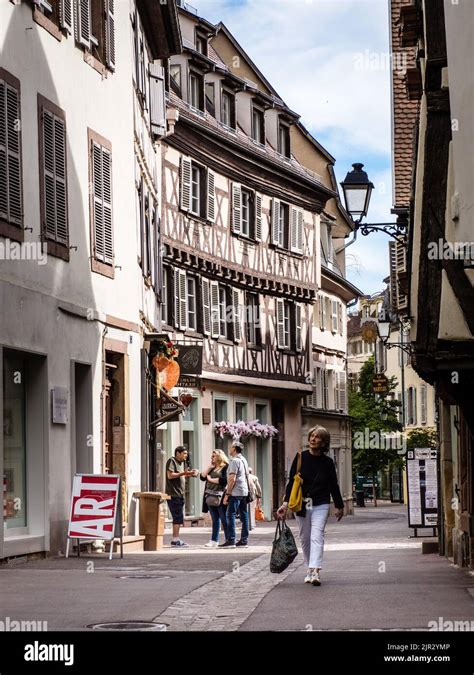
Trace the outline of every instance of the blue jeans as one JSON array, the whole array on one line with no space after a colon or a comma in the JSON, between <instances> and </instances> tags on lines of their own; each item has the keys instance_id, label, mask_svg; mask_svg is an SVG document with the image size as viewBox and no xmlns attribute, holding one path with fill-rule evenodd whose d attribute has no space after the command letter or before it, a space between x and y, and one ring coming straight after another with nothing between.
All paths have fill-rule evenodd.
<instances>
[{"instance_id":1,"label":"blue jeans","mask_svg":"<svg viewBox=\"0 0 474 675\"><path fill-rule=\"evenodd\" d=\"M241 541L247 543L249 533L248 524L248 510L247 497L243 496L241 497L230 496L229 499L227 509L227 529L228 541L231 541L235 543L236 535L236 514L239 513L240 519L242 524L241 533Z\"/></svg>"},{"instance_id":2,"label":"blue jeans","mask_svg":"<svg viewBox=\"0 0 474 675\"><path fill-rule=\"evenodd\" d=\"M225 538L227 541L227 527L226 510L226 506L222 505L216 506L208 506L209 510L212 520L212 534L211 539L217 542L219 538L220 525L222 521Z\"/></svg>"}]
</instances>

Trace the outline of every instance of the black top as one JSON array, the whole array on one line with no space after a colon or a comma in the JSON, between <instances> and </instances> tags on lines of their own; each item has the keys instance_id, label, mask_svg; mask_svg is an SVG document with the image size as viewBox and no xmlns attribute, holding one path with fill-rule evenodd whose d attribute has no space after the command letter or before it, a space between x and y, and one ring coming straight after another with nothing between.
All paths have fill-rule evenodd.
<instances>
[{"instance_id":1,"label":"black top","mask_svg":"<svg viewBox=\"0 0 474 675\"><path fill-rule=\"evenodd\" d=\"M228 465L224 464L220 473L219 480L219 484L213 484L216 489L220 488L224 490L221 501L221 505L225 495L225 490L227 483L227 473ZM202 513L209 513L209 508L206 502L206 495L204 491L202 507ZM207 483L207 478L204 478L200 472L199 476L201 481L206 481Z\"/></svg>"},{"instance_id":2,"label":"black top","mask_svg":"<svg viewBox=\"0 0 474 675\"><path fill-rule=\"evenodd\" d=\"M303 480L302 488L303 492L303 498L311 498L313 506L330 503L330 496L331 496L337 509L344 509L344 504L337 481L337 476L333 460L325 454L313 455L308 450L302 452L301 469L300 473ZM289 499L297 466L298 454L294 458L291 468L289 479L286 489L285 496L285 501L289 502ZM303 500L303 509L297 515L305 515L306 509L305 503Z\"/></svg>"}]
</instances>

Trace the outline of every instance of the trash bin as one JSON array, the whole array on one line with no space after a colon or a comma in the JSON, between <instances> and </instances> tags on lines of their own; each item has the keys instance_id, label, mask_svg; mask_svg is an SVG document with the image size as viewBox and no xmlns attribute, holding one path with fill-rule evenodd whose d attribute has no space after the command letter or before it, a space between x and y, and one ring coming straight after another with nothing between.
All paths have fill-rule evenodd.
<instances>
[{"instance_id":1,"label":"trash bin","mask_svg":"<svg viewBox=\"0 0 474 675\"><path fill-rule=\"evenodd\" d=\"M356 493L356 506L361 507L365 507L365 503L364 496L365 498L364 490L357 490Z\"/></svg>"},{"instance_id":2,"label":"trash bin","mask_svg":"<svg viewBox=\"0 0 474 675\"><path fill-rule=\"evenodd\" d=\"M140 499L139 514L139 535L145 535L144 550L149 551L162 549L163 545L163 540L167 508L166 501L170 498L167 494L158 492L139 492L134 495Z\"/></svg>"}]
</instances>

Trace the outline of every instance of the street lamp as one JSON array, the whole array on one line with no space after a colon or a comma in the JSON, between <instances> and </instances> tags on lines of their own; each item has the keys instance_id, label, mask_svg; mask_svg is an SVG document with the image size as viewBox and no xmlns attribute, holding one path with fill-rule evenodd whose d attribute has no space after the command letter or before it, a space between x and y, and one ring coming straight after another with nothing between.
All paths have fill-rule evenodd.
<instances>
[{"instance_id":1,"label":"street lamp","mask_svg":"<svg viewBox=\"0 0 474 675\"><path fill-rule=\"evenodd\" d=\"M355 228L355 234L360 230L363 236L366 236L372 232L381 231L392 237L405 247L406 245L406 232L408 221L406 214L400 214L397 219L397 223L362 223L363 216L367 216L371 195L374 188L373 183L369 180L367 172L363 171L363 163L353 163L353 170L348 172L345 179L340 184L342 188L347 212L349 213L354 222Z\"/></svg>"},{"instance_id":2,"label":"street lamp","mask_svg":"<svg viewBox=\"0 0 474 675\"><path fill-rule=\"evenodd\" d=\"M410 355L413 353L412 347L410 343L403 342L403 328L401 328L400 334L402 338L402 342L389 342L391 326L391 321L388 313L384 308L379 312L378 319L378 330L379 336L384 346L388 349L395 347L397 347L406 353Z\"/></svg>"}]
</instances>

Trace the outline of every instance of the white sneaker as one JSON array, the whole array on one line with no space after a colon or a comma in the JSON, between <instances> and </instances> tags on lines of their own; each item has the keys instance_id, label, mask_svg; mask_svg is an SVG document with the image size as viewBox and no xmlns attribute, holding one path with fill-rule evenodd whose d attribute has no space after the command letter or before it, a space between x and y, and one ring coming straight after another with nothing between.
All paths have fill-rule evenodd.
<instances>
[{"instance_id":1,"label":"white sneaker","mask_svg":"<svg viewBox=\"0 0 474 675\"><path fill-rule=\"evenodd\" d=\"M210 548L215 548L218 546L218 542L214 541L215 540L210 540L209 542L205 544L205 547Z\"/></svg>"},{"instance_id":2,"label":"white sneaker","mask_svg":"<svg viewBox=\"0 0 474 675\"><path fill-rule=\"evenodd\" d=\"M314 569L311 576L311 581L310 583L315 586L320 586L321 584L321 582L319 574L319 569Z\"/></svg>"},{"instance_id":3,"label":"white sneaker","mask_svg":"<svg viewBox=\"0 0 474 675\"><path fill-rule=\"evenodd\" d=\"M304 580L304 583L312 583L313 574L314 570L313 568L308 568L308 570L306 576Z\"/></svg>"}]
</instances>

